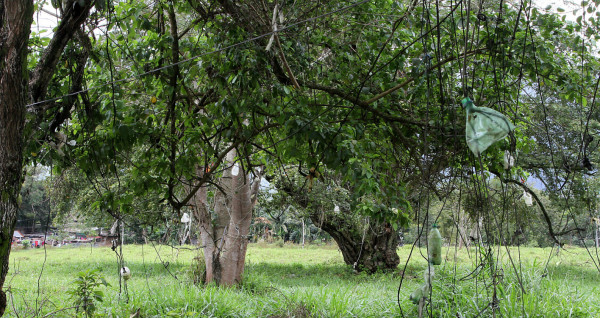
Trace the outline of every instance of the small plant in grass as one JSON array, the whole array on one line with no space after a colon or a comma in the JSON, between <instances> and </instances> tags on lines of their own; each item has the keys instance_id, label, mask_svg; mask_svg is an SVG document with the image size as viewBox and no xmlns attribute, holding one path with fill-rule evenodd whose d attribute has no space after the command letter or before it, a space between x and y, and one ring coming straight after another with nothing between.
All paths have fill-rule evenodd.
<instances>
[{"instance_id":1,"label":"small plant in grass","mask_svg":"<svg viewBox=\"0 0 600 318\"><path fill-rule=\"evenodd\" d=\"M202 253L195 257L194 257L191 263L191 269L190 273L192 277L192 279L195 285L204 285L206 282L206 266L203 253Z\"/></svg>"},{"instance_id":2,"label":"small plant in grass","mask_svg":"<svg viewBox=\"0 0 600 318\"><path fill-rule=\"evenodd\" d=\"M29 240L23 240L21 241L22 247L23 249L27 249L29 248L31 243L30 242Z\"/></svg>"},{"instance_id":3,"label":"small plant in grass","mask_svg":"<svg viewBox=\"0 0 600 318\"><path fill-rule=\"evenodd\" d=\"M78 273L78 277L71 283L74 285L72 289L67 292L71 296L78 313L81 309L87 318L94 314L96 307L96 302L102 302L104 294L97 288L101 285L110 286L104 278L98 271L98 269L94 269Z\"/></svg>"},{"instance_id":4,"label":"small plant in grass","mask_svg":"<svg viewBox=\"0 0 600 318\"><path fill-rule=\"evenodd\" d=\"M284 247L284 243L285 244L283 239L280 238L275 241L276 246L280 247Z\"/></svg>"}]
</instances>

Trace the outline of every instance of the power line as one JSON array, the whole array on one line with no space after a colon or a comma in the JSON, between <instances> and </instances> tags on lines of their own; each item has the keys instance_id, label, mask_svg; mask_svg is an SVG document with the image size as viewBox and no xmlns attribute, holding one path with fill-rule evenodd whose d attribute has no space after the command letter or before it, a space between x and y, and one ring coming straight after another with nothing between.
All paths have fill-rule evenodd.
<instances>
[{"instance_id":1,"label":"power line","mask_svg":"<svg viewBox=\"0 0 600 318\"><path fill-rule=\"evenodd\" d=\"M244 40L240 42L223 47L223 48L200 54L169 65L164 66L139 74L109 82L104 84L84 89L57 97L29 104L25 107L31 107L42 104L56 101L63 98L73 96L110 85L129 81L135 78L146 76L162 70L166 69L185 63L190 62L202 57L221 52L252 42L271 35L294 27L298 25L313 21L353 8L369 1L370 0L362 0L342 8L310 18L305 19L291 24L287 26Z\"/></svg>"}]
</instances>

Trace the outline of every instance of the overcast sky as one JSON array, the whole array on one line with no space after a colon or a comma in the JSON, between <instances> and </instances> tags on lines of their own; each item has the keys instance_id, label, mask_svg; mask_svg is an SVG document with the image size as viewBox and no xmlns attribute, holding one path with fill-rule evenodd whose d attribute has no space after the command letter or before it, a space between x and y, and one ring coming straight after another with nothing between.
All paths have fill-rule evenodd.
<instances>
[{"instance_id":1,"label":"overcast sky","mask_svg":"<svg viewBox=\"0 0 600 318\"><path fill-rule=\"evenodd\" d=\"M52 33L52 29L58 24L58 20L56 16L58 14L58 10L54 9L49 2L43 7L43 11L36 13L34 17L36 24L32 26L32 31L37 32L44 29L48 30L46 34L50 35ZM575 20L576 16L571 12L575 9L577 9L577 5L571 4L566 4L564 0L535 0L534 3L536 3L538 7L543 8L549 5L553 5L551 11L556 12L556 8L561 7L566 10L568 20Z\"/></svg>"}]
</instances>

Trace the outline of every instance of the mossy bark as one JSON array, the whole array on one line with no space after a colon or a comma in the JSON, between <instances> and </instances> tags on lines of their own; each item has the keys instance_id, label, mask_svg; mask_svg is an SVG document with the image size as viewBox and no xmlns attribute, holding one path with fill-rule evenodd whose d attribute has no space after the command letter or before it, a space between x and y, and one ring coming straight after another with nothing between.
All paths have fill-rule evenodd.
<instances>
[{"instance_id":1,"label":"mossy bark","mask_svg":"<svg viewBox=\"0 0 600 318\"><path fill-rule=\"evenodd\" d=\"M0 202L0 212L2 213L3 221L2 227L0 230L0 260L2 265L0 279L0 286L3 286L9 269L9 259L11 248L12 236L16 219L16 211L17 213L16 205L11 202ZM4 314L7 305L5 292L0 289L0 317Z\"/></svg>"},{"instance_id":2,"label":"mossy bark","mask_svg":"<svg viewBox=\"0 0 600 318\"><path fill-rule=\"evenodd\" d=\"M74 6L74 0L69 0L64 13L52 39L38 59L37 65L31 73L27 66L27 59L29 38L33 21L34 1L28 0L0 0L0 213L1 217L0 230L0 290L2 289L8 270L8 263L12 237L17 216L18 204L18 197L22 184L25 114L28 110L35 118L31 121L38 124L43 116L49 115L44 108L26 107L30 101L41 101L45 96L48 86L54 75L57 64L67 44L88 16L94 2L88 1L85 6ZM4 313L6 306L6 298L4 293L0 292L0 316ZM54 112L61 108L55 107Z\"/></svg>"},{"instance_id":3,"label":"mossy bark","mask_svg":"<svg viewBox=\"0 0 600 318\"><path fill-rule=\"evenodd\" d=\"M8 271L12 237L17 216L18 204L18 196L22 185L23 145L23 134L25 119L26 104L28 100L27 47L31 24L33 17L33 1L27 0L12 0L8 1L0 0L0 213L1 217L0 230L0 291L4 284ZM2 292L0 296L0 315L3 315L6 308L6 295Z\"/></svg>"}]
</instances>

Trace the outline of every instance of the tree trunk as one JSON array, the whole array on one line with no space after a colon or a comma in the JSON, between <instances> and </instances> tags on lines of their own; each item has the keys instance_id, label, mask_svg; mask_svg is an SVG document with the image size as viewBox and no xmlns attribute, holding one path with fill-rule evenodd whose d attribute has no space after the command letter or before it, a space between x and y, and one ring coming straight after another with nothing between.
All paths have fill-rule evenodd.
<instances>
[{"instance_id":1,"label":"tree trunk","mask_svg":"<svg viewBox=\"0 0 600 318\"><path fill-rule=\"evenodd\" d=\"M345 263L352 266L356 270L371 273L396 269L400 261L397 251L398 243L398 236L391 226L386 223L375 223L371 221L367 225L363 222L351 220L342 214L334 216L328 215L322 217L314 213L310 215L312 222L330 235L331 235L338 245L342 254Z\"/></svg>"},{"instance_id":2,"label":"tree trunk","mask_svg":"<svg viewBox=\"0 0 600 318\"><path fill-rule=\"evenodd\" d=\"M309 216L314 224L330 235L336 242L342 254L345 263L352 266L355 270L370 273L396 269L400 261L397 253L398 241L398 235L388 223L371 221L365 224L364 219L343 208L340 212L321 212L314 207L319 207L319 202L311 202L311 197L304 191L290 183L286 182L278 185L279 189L290 195L297 204L307 209L312 209Z\"/></svg>"},{"instance_id":3,"label":"tree trunk","mask_svg":"<svg viewBox=\"0 0 600 318\"><path fill-rule=\"evenodd\" d=\"M600 248L600 240L598 238L598 223L596 223L596 248Z\"/></svg>"},{"instance_id":4,"label":"tree trunk","mask_svg":"<svg viewBox=\"0 0 600 318\"><path fill-rule=\"evenodd\" d=\"M27 54L31 25L33 21L34 3L30 0L0 0L0 213L2 218L0 225L0 289L2 289L8 269L11 242L17 215L19 195L22 184L23 150L25 118L25 113L30 110L38 123L41 116L48 115L45 108L33 107L29 110L25 107L31 100L38 101L44 98L48 86L64 48L87 17L94 2L90 1L84 6L75 5L73 0L67 1L67 8L53 37L40 58L30 81L27 68ZM4 313L6 306L6 295L0 290L0 315ZM61 107L57 107L54 111L58 112Z\"/></svg>"},{"instance_id":5,"label":"tree trunk","mask_svg":"<svg viewBox=\"0 0 600 318\"><path fill-rule=\"evenodd\" d=\"M204 282L208 282L213 281L213 257L216 247L214 237L214 228L208 208L207 195L207 187L201 187L195 194L190 204L193 206L193 213L195 218L199 221L200 239L201 244L203 244L205 263L205 276L203 279ZM197 174L199 177L203 173L202 169L197 168ZM218 197L214 199L217 201Z\"/></svg>"},{"instance_id":6,"label":"tree trunk","mask_svg":"<svg viewBox=\"0 0 600 318\"><path fill-rule=\"evenodd\" d=\"M457 239L458 249L462 249L463 245L469 248L470 242L468 238L470 222L468 215L461 210L453 216L456 226L457 230Z\"/></svg>"},{"instance_id":7,"label":"tree trunk","mask_svg":"<svg viewBox=\"0 0 600 318\"><path fill-rule=\"evenodd\" d=\"M302 248L306 247L305 246L305 221L303 217L302 222Z\"/></svg>"},{"instance_id":8,"label":"tree trunk","mask_svg":"<svg viewBox=\"0 0 600 318\"><path fill-rule=\"evenodd\" d=\"M192 204L194 208L194 216L199 220L201 237L204 249L206 272L205 283L213 281L218 285L230 286L241 282L244 269L248 240L248 236L252 218L252 211L255 204L260 182L260 175L256 176L251 183L250 175L241 168L237 168L237 175L233 175L231 167L224 171L219 184L222 191L216 190L214 210L216 217L212 218L208 210L206 188L202 188L195 194ZM231 166L237 153L233 151L228 154L226 164Z\"/></svg>"},{"instance_id":9,"label":"tree trunk","mask_svg":"<svg viewBox=\"0 0 600 318\"><path fill-rule=\"evenodd\" d=\"M23 130L25 122L25 112L27 101L28 84L27 73L27 47L31 24L33 19L33 2L29 0L0 1L0 212L2 219L0 226L0 259L1 263L0 278L0 288L3 287L8 270L12 238L17 215L19 196L22 183L23 143ZM3 315L6 308L6 296L0 289L0 315Z\"/></svg>"}]
</instances>

